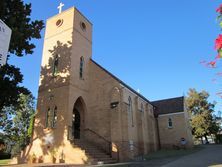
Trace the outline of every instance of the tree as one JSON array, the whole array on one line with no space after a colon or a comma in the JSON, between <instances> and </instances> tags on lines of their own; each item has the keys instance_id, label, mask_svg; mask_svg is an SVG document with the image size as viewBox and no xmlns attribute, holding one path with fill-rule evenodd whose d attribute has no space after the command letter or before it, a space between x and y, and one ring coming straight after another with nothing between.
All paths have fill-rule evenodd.
<instances>
[{"instance_id":1,"label":"tree","mask_svg":"<svg viewBox=\"0 0 222 167\"><path fill-rule=\"evenodd\" d=\"M33 98L30 92L25 88L21 86L23 80L23 76L18 68L14 66L7 64L0 68L0 130L4 132L4 137L9 139L10 141L14 143L13 146L14 153L18 152L19 149L24 147L28 142L28 137L30 136L31 128L28 133L29 122L30 124L30 118L34 119L33 112L34 114L34 107L32 103ZM6 23L12 30L12 34L9 49L9 53L19 56L23 56L27 54L32 54L35 47L36 46L32 43L32 39L37 39L41 38L40 31L44 28L44 24L42 20L32 20L30 16L31 14L31 4L27 4L22 1L24 0L0 0L0 19Z\"/></svg>"},{"instance_id":2,"label":"tree","mask_svg":"<svg viewBox=\"0 0 222 167\"><path fill-rule=\"evenodd\" d=\"M30 40L34 38L37 39L41 38L40 31L44 28L44 24L42 20L37 20L31 21L30 15L31 13L31 4L26 4L21 0L1 0L0 3L0 19L6 23L12 30L12 34L10 43L9 52L18 56L23 56L25 52L25 54L32 54L35 47L35 45Z\"/></svg>"},{"instance_id":3,"label":"tree","mask_svg":"<svg viewBox=\"0 0 222 167\"><path fill-rule=\"evenodd\" d=\"M4 21L12 30L12 34L9 48L9 52L18 56L22 56L26 54L32 54L35 46L31 41L33 39L39 39L41 36L40 31L44 28L44 24L42 20L36 20L32 21L30 17L31 11L31 4L26 4L21 0L0 0L0 19ZM23 75L21 74L19 69L13 66L7 65L0 68L0 116L2 117L3 108L10 107L14 105L18 105L18 98L20 93L28 94L28 90L20 85L23 79Z\"/></svg>"},{"instance_id":4,"label":"tree","mask_svg":"<svg viewBox=\"0 0 222 167\"><path fill-rule=\"evenodd\" d=\"M217 68L216 68L221 60L222 58L222 34L219 34L217 38L215 40L215 49L217 52L216 56L212 59L212 57L210 61L204 61L206 60L199 62L202 64L207 67L213 68L215 69L219 69ZM219 26L221 31L222 25L222 3L216 10L216 12L218 16L217 15L217 20L219 24ZM215 76L212 80L213 83L217 83L217 77L221 77L222 76L222 72L221 71L217 71ZM222 98L222 92L220 91L215 94L221 98Z\"/></svg>"},{"instance_id":5,"label":"tree","mask_svg":"<svg viewBox=\"0 0 222 167\"><path fill-rule=\"evenodd\" d=\"M19 99L19 107L18 105L15 109L14 106L12 109L14 114L9 120L11 119L10 124L7 126L5 126L4 131L6 137L9 138L9 139L12 144L12 152L10 152L14 155L18 153L23 149L29 144L32 133L33 125L34 121L35 107L34 98L32 95L28 95L20 94Z\"/></svg>"},{"instance_id":6,"label":"tree","mask_svg":"<svg viewBox=\"0 0 222 167\"><path fill-rule=\"evenodd\" d=\"M188 97L186 99L186 103L187 109L191 116L191 123L193 135L197 138L200 138L205 137L205 139L208 143L207 135L216 134L219 132L220 126L217 121L216 117L213 115L214 111L215 104L209 102L208 100L209 94L205 91L198 92L194 89L190 89L188 93Z\"/></svg>"},{"instance_id":7,"label":"tree","mask_svg":"<svg viewBox=\"0 0 222 167\"><path fill-rule=\"evenodd\" d=\"M6 65L0 68L0 110L0 128L3 124L4 118L6 118L6 111L8 110L2 110L5 108L13 106L15 107L20 104L18 103L19 95L22 93L27 95L30 94L30 90L29 92L27 89L19 85L21 84L23 80L23 76L20 72L19 68L17 68L14 66ZM9 112L8 114L13 114Z\"/></svg>"}]
</instances>

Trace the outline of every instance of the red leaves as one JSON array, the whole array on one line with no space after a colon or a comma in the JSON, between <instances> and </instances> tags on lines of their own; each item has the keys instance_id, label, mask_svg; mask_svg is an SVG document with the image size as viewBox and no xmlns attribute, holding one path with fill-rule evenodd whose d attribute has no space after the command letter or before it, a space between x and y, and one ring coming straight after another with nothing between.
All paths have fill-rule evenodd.
<instances>
[{"instance_id":1,"label":"red leaves","mask_svg":"<svg viewBox=\"0 0 222 167\"><path fill-rule=\"evenodd\" d=\"M216 12L221 14L222 12L222 3L216 10Z\"/></svg>"},{"instance_id":2,"label":"red leaves","mask_svg":"<svg viewBox=\"0 0 222 167\"><path fill-rule=\"evenodd\" d=\"M215 59L219 59L222 58L220 54L218 54L215 58Z\"/></svg>"},{"instance_id":3,"label":"red leaves","mask_svg":"<svg viewBox=\"0 0 222 167\"><path fill-rule=\"evenodd\" d=\"M212 61L207 64L214 68L216 65L216 61Z\"/></svg>"},{"instance_id":4,"label":"red leaves","mask_svg":"<svg viewBox=\"0 0 222 167\"><path fill-rule=\"evenodd\" d=\"M216 66L216 60L214 61L209 62L205 61L201 61L200 64L202 64L207 67L215 68Z\"/></svg>"},{"instance_id":5,"label":"red leaves","mask_svg":"<svg viewBox=\"0 0 222 167\"><path fill-rule=\"evenodd\" d=\"M222 47L222 35L220 33L219 36L216 38L215 43L215 49L220 50Z\"/></svg>"}]
</instances>

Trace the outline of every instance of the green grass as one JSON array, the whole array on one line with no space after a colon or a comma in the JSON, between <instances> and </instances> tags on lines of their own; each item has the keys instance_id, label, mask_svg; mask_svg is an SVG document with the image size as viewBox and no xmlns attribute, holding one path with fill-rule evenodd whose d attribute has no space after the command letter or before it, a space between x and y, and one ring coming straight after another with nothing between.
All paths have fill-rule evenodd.
<instances>
[{"instance_id":1,"label":"green grass","mask_svg":"<svg viewBox=\"0 0 222 167\"><path fill-rule=\"evenodd\" d=\"M9 163L10 161L10 159L3 159L5 160L0 160L0 166L3 165L5 165Z\"/></svg>"},{"instance_id":2,"label":"green grass","mask_svg":"<svg viewBox=\"0 0 222 167\"><path fill-rule=\"evenodd\" d=\"M173 157L178 157L188 155L196 152L202 149L202 147L200 146L195 146L195 147L191 149L187 149L171 150L161 150L150 154L143 157L147 160L156 159L170 158Z\"/></svg>"}]
</instances>

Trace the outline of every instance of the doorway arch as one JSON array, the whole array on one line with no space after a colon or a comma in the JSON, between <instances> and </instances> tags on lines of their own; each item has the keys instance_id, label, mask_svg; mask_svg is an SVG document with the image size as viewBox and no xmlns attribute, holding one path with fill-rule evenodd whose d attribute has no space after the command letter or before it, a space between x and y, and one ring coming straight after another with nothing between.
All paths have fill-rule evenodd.
<instances>
[{"instance_id":1,"label":"doorway arch","mask_svg":"<svg viewBox=\"0 0 222 167\"><path fill-rule=\"evenodd\" d=\"M85 121L84 122L85 114L85 105L84 101L82 97L79 97L76 101L73 108L72 123L72 135L74 139L81 139L83 136L84 129L85 127L84 123Z\"/></svg>"}]
</instances>

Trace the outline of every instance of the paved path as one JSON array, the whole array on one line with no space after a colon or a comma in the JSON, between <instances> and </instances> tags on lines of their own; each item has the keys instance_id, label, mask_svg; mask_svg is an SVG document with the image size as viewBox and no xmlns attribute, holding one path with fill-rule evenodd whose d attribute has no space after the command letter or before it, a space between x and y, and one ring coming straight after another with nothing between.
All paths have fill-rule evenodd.
<instances>
[{"instance_id":1,"label":"paved path","mask_svg":"<svg viewBox=\"0 0 222 167\"><path fill-rule=\"evenodd\" d=\"M214 167L222 167L222 145L205 145L203 149L197 152L180 158L176 160L166 164L161 167L209 167L207 166Z\"/></svg>"},{"instance_id":2,"label":"paved path","mask_svg":"<svg viewBox=\"0 0 222 167\"><path fill-rule=\"evenodd\" d=\"M115 167L115 166L120 167L120 166L125 167L222 167L222 145L205 145L204 148L197 152L189 155L184 156L180 158L176 157L168 158L156 159L140 162L121 163L110 165L101 165L100 167L110 166ZM56 167L74 167L78 166L79 167L78 165L73 165L57 164L56 166L47 164L43 165L42 163L40 166L45 167L45 166ZM31 165L25 164L27 165L22 164L24 165L8 165L11 167L28 167ZM34 164L38 167L40 165L38 164Z\"/></svg>"}]
</instances>

